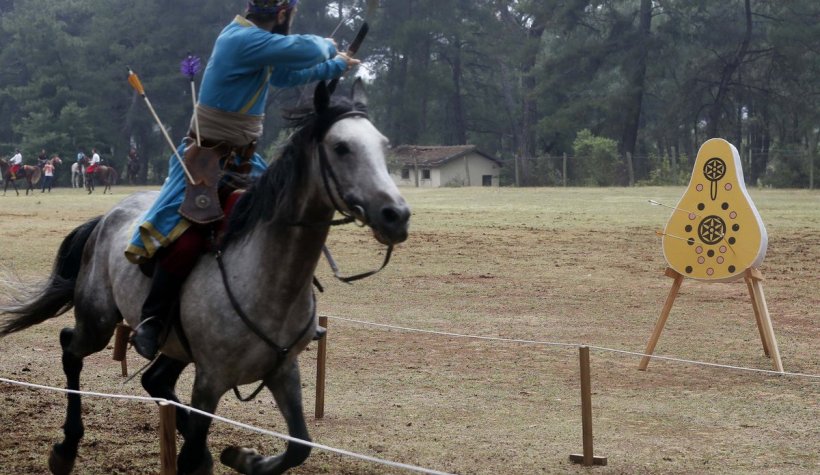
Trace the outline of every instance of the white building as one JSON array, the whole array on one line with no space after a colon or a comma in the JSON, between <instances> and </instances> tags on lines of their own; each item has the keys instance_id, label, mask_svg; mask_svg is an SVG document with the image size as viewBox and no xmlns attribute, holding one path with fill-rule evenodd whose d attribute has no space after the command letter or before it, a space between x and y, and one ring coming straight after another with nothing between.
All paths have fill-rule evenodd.
<instances>
[{"instance_id":1,"label":"white building","mask_svg":"<svg viewBox=\"0 0 820 475\"><path fill-rule=\"evenodd\" d=\"M431 187L456 186L499 186L499 175L502 164L499 160L480 151L474 145L440 146L401 145L393 149L388 153L391 166L391 176L399 186Z\"/></svg>"}]
</instances>

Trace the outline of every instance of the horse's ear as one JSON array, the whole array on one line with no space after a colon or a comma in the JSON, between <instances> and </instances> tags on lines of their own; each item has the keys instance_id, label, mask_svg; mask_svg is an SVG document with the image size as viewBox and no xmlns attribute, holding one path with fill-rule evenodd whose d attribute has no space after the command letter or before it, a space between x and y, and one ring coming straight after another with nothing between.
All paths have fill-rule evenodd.
<instances>
[{"instance_id":1,"label":"horse's ear","mask_svg":"<svg viewBox=\"0 0 820 475\"><path fill-rule=\"evenodd\" d=\"M366 107L368 101L367 96L365 92L364 86L364 82L361 77L356 79L353 85L351 97L354 103L359 104Z\"/></svg>"},{"instance_id":2,"label":"horse's ear","mask_svg":"<svg viewBox=\"0 0 820 475\"><path fill-rule=\"evenodd\" d=\"M315 89L314 96L314 108L316 112L321 112L325 110L329 107L330 99L330 93L325 82L320 80Z\"/></svg>"}]
</instances>

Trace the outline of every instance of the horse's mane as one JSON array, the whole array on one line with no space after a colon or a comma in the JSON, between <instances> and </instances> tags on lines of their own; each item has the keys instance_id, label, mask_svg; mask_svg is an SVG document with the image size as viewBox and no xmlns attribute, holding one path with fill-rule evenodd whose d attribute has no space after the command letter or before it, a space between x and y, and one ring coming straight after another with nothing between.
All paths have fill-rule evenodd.
<instances>
[{"instance_id":1,"label":"horse's mane","mask_svg":"<svg viewBox=\"0 0 820 475\"><path fill-rule=\"evenodd\" d=\"M329 107L318 114L313 107L302 107L285 110L283 116L288 124L288 128L296 129L284 146L278 158L273 161L265 172L245 191L233 208L222 243L223 247L247 235L260 222L272 221L285 215L293 209L292 202L298 191L305 188L309 170L309 161L316 144L338 117L345 113L355 110L364 111L365 107L347 98L335 98Z\"/></svg>"}]
</instances>

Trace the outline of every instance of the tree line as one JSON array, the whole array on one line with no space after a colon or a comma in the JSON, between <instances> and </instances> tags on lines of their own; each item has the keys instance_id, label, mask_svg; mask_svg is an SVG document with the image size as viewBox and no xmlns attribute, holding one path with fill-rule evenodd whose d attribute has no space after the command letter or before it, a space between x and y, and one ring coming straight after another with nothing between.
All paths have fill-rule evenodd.
<instances>
[{"instance_id":1,"label":"tree line","mask_svg":"<svg viewBox=\"0 0 820 475\"><path fill-rule=\"evenodd\" d=\"M504 161L503 183L523 186L671 184L687 180L699 145L710 137L724 137L740 150L747 183L783 187L813 187L819 164L820 117L820 4L815 0L627 0L592 1L522 0L384 0L368 18L372 30L358 56L365 61L359 73L369 79L371 117L393 144L452 145L471 143ZM156 183L163 179L170 150L140 98L126 83L128 66L138 73L156 110L176 141L186 132L191 112L190 88L178 65L189 52L207 60L214 40L223 26L244 9L245 1L188 0L127 2L120 0L0 0L0 157L20 147L30 159L41 149L71 157L81 148L97 147L105 158L123 170L129 148L134 145L145 162L141 180ZM333 36L344 47L368 13L364 0L301 0L294 32ZM279 111L311 97L311 87L277 91L270 95L262 147L270 158L286 133Z\"/></svg>"}]
</instances>

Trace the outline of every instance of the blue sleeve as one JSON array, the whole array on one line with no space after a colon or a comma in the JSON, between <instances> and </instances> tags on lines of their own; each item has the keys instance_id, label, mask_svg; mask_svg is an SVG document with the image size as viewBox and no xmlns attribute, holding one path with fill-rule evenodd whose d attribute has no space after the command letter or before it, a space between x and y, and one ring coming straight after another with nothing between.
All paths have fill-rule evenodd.
<instances>
[{"instance_id":1,"label":"blue sleeve","mask_svg":"<svg viewBox=\"0 0 820 475\"><path fill-rule=\"evenodd\" d=\"M278 68L293 69L305 69L333 58L337 53L336 49L331 41L315 35L285 35L272 34L260 29L254 28L248 33L252 36L242 51L242 60L248 64L257 65L270 65Z\"/></svg>"},{"instance_id":2,"label":"blue sleeve","mask_svg":"<svg viewBox=\"0 0 820 475\"><path fill-rule=\"evenodd\" d=\"M270 84L276 87L281 88L296 86L310 83L315 81L328 80L334 79L339 77L347 70L347 64L342 58L336 58L335 59L318 64L312 67L301 69L293 69L275 68L272 72L270 79Z\"/></svg>"}]
</instances>

